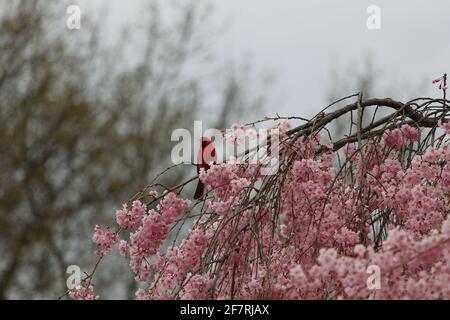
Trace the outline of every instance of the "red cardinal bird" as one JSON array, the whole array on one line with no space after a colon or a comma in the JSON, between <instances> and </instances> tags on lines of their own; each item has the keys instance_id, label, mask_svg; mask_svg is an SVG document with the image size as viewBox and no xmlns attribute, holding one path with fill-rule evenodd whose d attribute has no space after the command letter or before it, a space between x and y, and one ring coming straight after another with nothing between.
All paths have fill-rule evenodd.
<instances>
[{"instance_id":1,"label":"red cardinal bird","mask_svg":"<svg viewBox=\"0 0 450 320\"><path fill-rule=\"evenodd\" d=\"M197 163L197 172L199 175L201 167L205 170L209 170L211 162L216 163L216 152L214 147L210 138L202 137L201 140L202 144L198 154ZM204 192L204 185L200 179L199 179L196 190L194 195L194 199L198 199L202 197Z\"/></svg>"}]
</instances>

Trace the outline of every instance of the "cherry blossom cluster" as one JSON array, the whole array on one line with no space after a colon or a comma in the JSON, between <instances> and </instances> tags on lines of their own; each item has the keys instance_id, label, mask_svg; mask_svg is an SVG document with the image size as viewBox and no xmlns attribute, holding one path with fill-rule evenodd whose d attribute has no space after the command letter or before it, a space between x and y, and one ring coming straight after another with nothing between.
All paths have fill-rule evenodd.
<instances>
[{"instance_id":1,"label":"cherry blossom cluster","mask_svg":"<svg viewBox=\"0 0 450 320\"><path fill-rule=\"evenodd\" d=\"M441 129L442 128L446 133L450 135L450 121L439 121L439 125Z\"/></svg>"},{"instance_id":2,"label":"cherry blossom cluster","mask_svg":"<svg viewBox=\"0 0 450 320\"><path fill-rule=\"evenodd\" d=\"M93 241L97 246L95 253L98 256L102 256L110 254L114 245L117 243L117 234L111 231L108 227L104 230L98 225L96 225L94 229L93 240Z\"/></svg>"},{"instance_id":3,"label":"cherry blossom cluster","mask_svg":"<svg viewBox=\"0 0 450 320\"><path fill-rule=\"evenodd\" d=\"M398 128L385 132L383 137L386 144L387 145L392 147L401 148L407 145L408 142L413 141L418 141L420 137L418 130L406 124Z\"/></svg>"},{"instance_id":4,"label":"cherry blossom cluster","mask_svg":"<svg viewBox=\"0 0 450 320\"><path fill-rule=\"evenodd\" d=\"M114 246L118 243L119 254L126 259L129 259L130 266L138 281L145 281L158 264L158 260L151 260L152 257L157 256L160 248L169 235L169 229L174 220L178 218L190 204L189 200L179 198L173 193L168 193L163 198L156 208L148 210L146 205L137 200L132 203L130 211L125 203L122 208L116 212L116 221L118 225L118 231L114 232L107 228L104 230L96 224L92 241L97 245L96 255L101 257L110 254ZM119 239L119 231L123 232L125 230L130 230L129 240ZM149 196L157 197L158 193L152 192Z\"/></svg>"},{"instance_id":5,"label":"cherry blossom cluster","mask_svg":"<svg viewBox=\"0 0 450 320\"><path fill-rule=\"evenodd\" d=\"M298 264L291 268L288 275L280 282L284 283L279 293L291 299L306 298L314 299L321 298L368 299L372 298L381 299L450 299L450 291L448 284L450 273L449 259L450 255L450 219L448 217L441 230L417 241L408 231L393 229L384 243L383 250L375 252L372 247L367 247L360 245L355 245L353 254L345 255L340 255L335 248L322 249L317 259L317 263L307 269ZM369 266L376 266L382 272L380 287L374 290L367 285Z\"/></svg>"},{"instance_id":6,"label":"cherry blossom cluster","mask_svg":"<svg viewBox=\"0 0 450 320\"><path fill-rule=\"evenodd\" d=\"M208 244L209 236L204 231L197 229L193 229L188 238L183 240L181 244L177 247L170 247L165 255L160 256L160 269L150 287L146 296L141 296L140 299L174 299L174 293L181 288L185 288L180 294L186 298L193 294L189 290L199 291L199 287L207 288L209 281L208 276L197 277L193 272L198 270L201 266L201 258Z\"/></svg>"},{"instance_id":7,"label":"cherry blossom cluster","mask_svg":"<svg viewBox=\"0 0 450 320\"><path fill-rule=\"evenodd\" d=\"M146 215L142 218L136 231L131 233L129 239L129 243L123 240L120 243L120 251L122 256L127 256L127 250L130 257L130 265L138 280L141 281L146 281L151 272L154 270L156 263L152 262L149 258L156 255L159 249L168 236L170 226L183 212L189 205L191 201L181 199L173 193L168 193L155 210L153 209L149 210Z\"/></svg>"},{"instance_id":8,"label":"cherry blossom cluster","mask_svg":"<svg viewBox=\"0 0 450 320\"><path fill-rule=\"evenodd\" d=\"M119 225L124 229L136 228L140 225L146 211L146 206L142 204L139 200L133 202L131 210L128 210L126 204L124 204L122 209L116 212L116 220Z\"/></svg>"},{"instance_id":9,"label":"cherry blossom cluster","mask_svg":"<svg viewBox=\"0 0 450 320\"><path fill-rule=\"evenodd\" d=\"M205 184L207 195L204 201L194 203L171 191L161 196L155 191L150 192L150 201L135 200L129 208L126 204L116 212L117 232L96 226L93 239L97 246L97 255L104 256L117 244L121 256L128 261L137 280L146 285L135 293L138 299L450 299L450 147L448 138L450 122L444 120L439 122L444 138L420 152L413 150L425 133L418 127L405 124L387 130L377 139L368 139L362 146L350 141L344 148L344 163L338 162L338 151L317 131L281 144L279 174L272 176L262 176L258 165L242 164L231 158L226 163L212 164L209 170L200 170L199 179ZM183 213L191 213L190 228L180 241L167 241L172 231L186 218ZM94 297L91 287L77 289L70 296L77 299ZM285 123L278 126L284 139L288 137L289 125ZM245 126L235 125L234 130L245 136Z\"/></svg>"},{"instance_id":10,"label":"cherry blossom cluster","mask_svg":"<svg viewBox=\"0 0 450 320\"><path fill-rule=\"evenodd\" d=\"M99 296L95 295L94 296L93 289L94 289L92 285L87 286L83 286L79 285L75 289L70 291L69 294L70 297L75 300L95 300L99 299Z\"/></svg>"}]
</instances>

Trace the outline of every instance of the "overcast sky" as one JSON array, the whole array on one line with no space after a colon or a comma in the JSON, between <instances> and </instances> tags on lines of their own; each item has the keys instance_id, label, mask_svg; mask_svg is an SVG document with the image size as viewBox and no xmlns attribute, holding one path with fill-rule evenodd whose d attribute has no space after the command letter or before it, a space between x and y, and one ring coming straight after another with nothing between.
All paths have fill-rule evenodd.
<instances>
[{"instance_id":1,"label":"overcast sky","mask_svg":"<svg viewBox=\"0 0 450 320\"><path fill-rule=\"evenodd\" d=\"M436 96L440 94L431 84L432 78L450 70L450 0L380 0L376 1L354 0L316 0L312 1L292 0L210 0L215 6L214 19L219 22L230 21L230 28L218 38L216 51L223 60L231 58L243 59L251 62L252 70L258 73L266 71L276 75L276 85L273 90L273 98L269 105L268 115L277 112L283 114L312 115L324 105L327 89L330 85L330 73L361 60L370 53L377 68L383 69L383 85L374 93L381 97L392 95L396 98L406 99L399 90L396 94L388 90L391 85L397 88L407 87L410 97L428 95ZM135 17L142 9L143 1L135 0L107 0L110 6L109 13L117 25L126 25L133 22ZM369 5L378 5L381 10L381 30L369 30L366 25L368 15L365 11ZM356 86L352 92L342 92L342 96L357 92ZM91 1L101 4L102 0Z\"/></svg>"}]
</instances>

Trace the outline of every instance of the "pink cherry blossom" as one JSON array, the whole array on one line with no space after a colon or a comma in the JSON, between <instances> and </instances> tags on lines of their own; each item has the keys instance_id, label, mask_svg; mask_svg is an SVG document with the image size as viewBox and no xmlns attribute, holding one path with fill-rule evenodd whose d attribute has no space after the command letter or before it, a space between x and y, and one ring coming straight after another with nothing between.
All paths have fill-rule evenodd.
<instances>
[{"instance_id":1,"label":"pink cherry blossom","mask_svg":"<svg viewBox=\"0 0 450 320\"><path fill-rule=\"evenodd\" d=\"M448 134L450 134L450 119L449 121L445 121L445 122L440 120L439 123L440 128L441 128Z\"/></svg>"},{"instance_id":2,"label":"pink cherry blossom","mask_svg":"<svg viewBox=\"0 0 450 320\"><path fill-rule=\"evenodd\" d=\"M117 243L117 235L113 232L108 227L104 230L98 225L96 225L94 231L93 237L93 241L97 246L95 253L98 256L102 256L110 254L114 245Z\"/></svg>"},{"instance_id":3,"label":"pink cherry blossom","mask_svg":"<svg viewBox=\"0 0 450 320\"><path fill-rule=\"evenodd\" d=\"M139 226L143 217L146 212L146 206L142 204L139 200L133 202L131 210L128 210L126 204L124 204L122 209L116 212L116 220L119 225L124 229L135 228Z\"/></svg>"},{"instance_id":4,"label":"pink cherry blossom","mask_svg":"<svg viewBox=\"0 0 450 320\"><path fill-rule=\"evenodd\" d=\"M69 294L70 297L75 300L98 300L99 296L94 295L93 290L94 289L92 285L85 287L80 285L75 288L75 289L70 291Z\"/></svg>"},{"instance_id":5,"label":"pink cherry blossom","mask_svg":"<svg viewBox=\"0 0 450 320\"><path fill-rule=\"evenodd\" d=\"M122 257L126 258L129 250L129 246L127 242L124 240L120 240L119 245L119 252Z\"/></svg>"}]
</instances>

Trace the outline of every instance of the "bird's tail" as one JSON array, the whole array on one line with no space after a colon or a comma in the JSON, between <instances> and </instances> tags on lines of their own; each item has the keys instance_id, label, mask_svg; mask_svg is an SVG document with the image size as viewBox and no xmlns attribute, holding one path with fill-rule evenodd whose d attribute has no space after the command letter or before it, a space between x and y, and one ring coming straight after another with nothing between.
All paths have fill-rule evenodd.
<instances>
[{"instance_id":1,"label":"bird's tail","mask_svg":"<svg viewBox=\"0 0 450 320\"><path fill-rule=\"evenodd\" d=\"M203 196L204 190L204 184L200 181L198 181L198 182L194 196L194 199L199 199Z\"/></svg>"}]
</instances>

